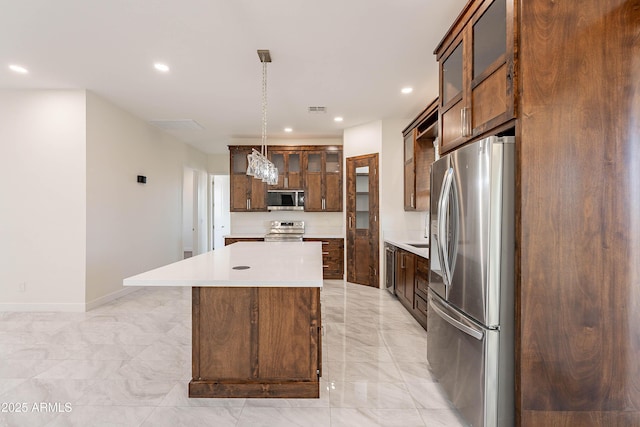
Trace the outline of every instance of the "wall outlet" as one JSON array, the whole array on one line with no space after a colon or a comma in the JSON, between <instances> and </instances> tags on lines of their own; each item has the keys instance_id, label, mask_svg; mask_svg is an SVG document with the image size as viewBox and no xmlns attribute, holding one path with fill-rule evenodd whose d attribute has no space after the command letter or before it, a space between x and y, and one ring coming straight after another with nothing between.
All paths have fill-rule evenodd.
<instances>
[{"instance_id":1,"label":"wall outlet","mask_svg":"<svg viewBox=\"0 0 640 427\"><path fill-rule=\"evenodd\" d=\"M18 292L26 292L26 282L22 282L18 284Z\"/></svg>"}]
</instances>

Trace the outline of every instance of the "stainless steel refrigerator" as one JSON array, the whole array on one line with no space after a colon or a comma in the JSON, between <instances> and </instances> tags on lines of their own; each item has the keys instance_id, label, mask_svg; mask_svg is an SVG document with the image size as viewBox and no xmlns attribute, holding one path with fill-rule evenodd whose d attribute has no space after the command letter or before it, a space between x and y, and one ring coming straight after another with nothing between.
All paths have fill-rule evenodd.
<instances>
[{"instance_id":1,"label":"stainless steel refrigerator","mask_svg":"<svg viewBox=\"0 0 640 427\"><path fill-rule=\"evenodd\" d=\"M499 137L493 136L459 148L434 162L431 168L430 248L429 303L428 311L427 356L431 371L449 398L469 424L475 427L514 426L514 420L514 218L514 159L515 137Z\"/></svg>"}]
</instances>

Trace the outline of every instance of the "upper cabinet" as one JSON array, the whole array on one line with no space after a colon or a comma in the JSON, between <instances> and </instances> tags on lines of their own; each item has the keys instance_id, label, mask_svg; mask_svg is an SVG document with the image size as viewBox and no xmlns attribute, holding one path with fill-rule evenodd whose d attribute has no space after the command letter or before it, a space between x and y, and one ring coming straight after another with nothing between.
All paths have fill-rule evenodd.
<instances>
[{"instance_id":1,"label":"upper cabinet","mask_svg":"<svg viewBox=\"0 0 640 427\"><path fill-rule=\"evenodd\" d=\"M411 122L403 131L404 141L404 211L425 211L429 209L430 184L430 165L435 159L435 151L434 142L438 134L438 100L436 99Z\"/></svg>"},{"instance_id":2,"label":"upper cabinet","mask_svg":"<svg viewBox=\"0 0 640 427\"><path fill-rule=\"evenodd\" d=\"M306 151L303 154L303 167L305 175L304 183L305 187L305 211L324 212L338 212L342 211L343 188L342 181L342 150L333 146L329 146L325 148L318 146L316 150Z\"/></svg>"},{"instance_id":3,"label":"upper cabinet","mask_svg":"<svg viewBox=\"0 0 640 427\"><path fill-rule=\"evenodd\" d=\"M303 189L302 174L302 153L298 150L290 150L282 148L280 149L270 149L268 153L269 158L277 168L279 173L278 184L269 186L269 189L286 189L299 190Z\"/></svg>"},{"instance_id":4,"label":"upper cabinet","mask_svg":"<svg viewBox=\"0 0 640 427\"><path fill-rule=\"evenodd\" d=\"M267 211L267 190L304 190L305 198L305 211L322 212L342 212L343 189L342 178L342 148L338 146L323 146L302 145L298 146L268 146L268 156L278 169L279 176L278 184L268 186L260 180L246 175L247 163L247 157L253 148L260 149L253 146L229 146L230 154L230 210L234 212Z\"/></svg>"},{"instance_id":5,"label":"upper cabinet","mask_svg":"<svg viewBox=\"0 0 640 427\"><path fill-rule=\"evenodd\" d=\"M515 117L514 106L514 30L513 3L506 0L478 0L469 2L438 47L435 52L439 64L440 74L440 152L447 152L469 140L499 126Z\"/></svg>"},{"instance_id":6,"label":"upper cabinet","mask_svg":"<svg viewBox=\"0 0 640 427\"><path fill-rule=\"evenodd\" d=\"M248 162L247 157L253 148L259 149L259 147L245 146L230 146L230 210L234 212L263 211L267 211L267 184L246 174Z\"/></svg>"}]
</instances>

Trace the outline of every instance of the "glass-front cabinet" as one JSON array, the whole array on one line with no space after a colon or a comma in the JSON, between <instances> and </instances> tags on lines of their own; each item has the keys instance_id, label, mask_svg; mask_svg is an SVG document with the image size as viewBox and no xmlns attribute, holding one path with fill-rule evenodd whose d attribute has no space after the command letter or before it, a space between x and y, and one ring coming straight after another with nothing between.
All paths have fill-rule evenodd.
<instances>
[{"instance_id":1,"label":"glass-front cabinet","mask_svg":"<svg viewBox=\"0 0 640 427\"><path fill-rule=\"evenodd\" d=\"M303 188L301 168L301 160L302 154L299 152L284 150L270 150L268 154L270 159L274 164L278 170L279 177L276 185L269 186L269 189L285 189L300 190Z\"/></svg>"},{"instance_id":2,"label":"glass-front cabinet","mask_svg":"<svg viewBox=\"0 0 640 427\"><path fill-rule=\"evenodd\" d=\"M256 179L246 174L248 162L247 157L251 152L252 148L258 148L249 146L234 146L230 148L230 209L232 212L267 211L267 185L260 180Z\"/></svg>"},{"instance_id":3,"label":"glass-front cabinet","mask_svg":"<svg viewBox=\"0 0 640 427\"><path fill-rule=\"evenodd\" d=\"M514 118L513 75L514 64L513 35L514 29L513 2L506 0L478 0L471 2L436 49L435 53L440 65L440 144L441 152L446 152Z\"/></svg>"},{"instance_id":4,"label":"glass-front cabinet","mask_svg":"<svg viewBox=\"0 0 640 427\"><path fill-rule=\"evenodd\" d=\"M323 150L311 151L307 151L303 153L303 165L305 177L304 183L305 191L305 211L328 212L337 212L342 211L342 150L333 147L329 147Z\"/></svg>"}]
</instances>

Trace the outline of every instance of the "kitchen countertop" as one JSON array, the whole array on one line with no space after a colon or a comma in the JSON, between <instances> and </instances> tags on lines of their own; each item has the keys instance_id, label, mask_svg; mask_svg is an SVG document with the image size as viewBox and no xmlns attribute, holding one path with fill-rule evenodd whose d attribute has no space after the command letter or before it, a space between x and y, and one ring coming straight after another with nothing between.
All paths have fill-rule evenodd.
<instances>
[{"instance_id":1,"label":"kitchen countertop","mask_svg":"<svg viewBox=\"0 0 640 427\"><path fill-rule=\"evenodd\" d=\"M418 233L390 232L383 232L383 239L385 243L389 243L397 247L427 259L429 259L429 248L418 248L410 245L413 244L421 244L419 245L429 244L429 240Z\"/></svg>"},{"instance_id":2,"label":"kitchen countertop","mask_svg":"<svg viewBox=\"0 0 640 427\"><path fill-rule=\"evenodd\" d=\"M305 233L302 238L314 238L327 239L331 238L344 239L345 237L344 235L330 234L325 234L319 233L321 234L311 233ZM250 233L245 234L241 233L233 233L235 234L224 235L223 238L264 238L266 234Z\"/></svg>"},{"instance_id":3,"label":"kitchen countertop","mask_svg":"<svg viewBox=\"0 0 640 427\"><path fill-rule=\"evenodd\" d=\"M234 244L130 277L123 279L123 286L151 286L232 287L322 287L323 281L322 256L322 242L239 242ZM234 266L249 266L249 269L234 270Z\"/></svg>"}]
</instances>

